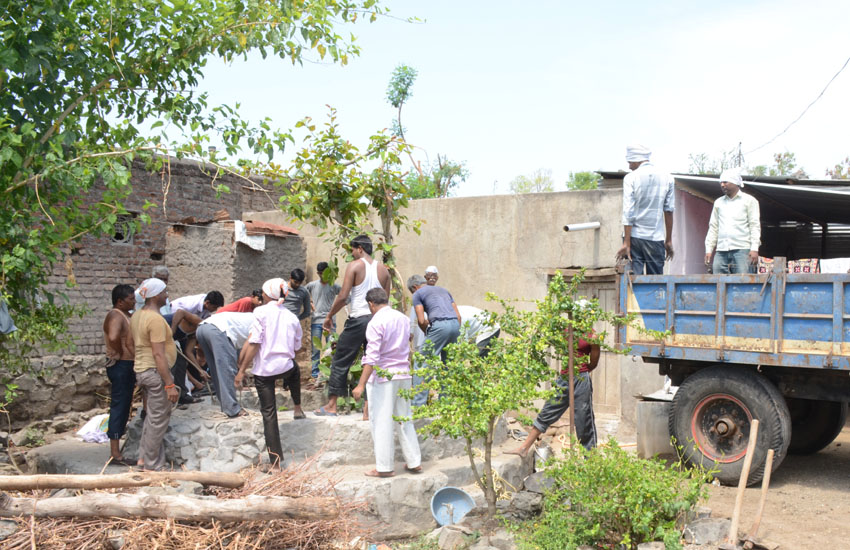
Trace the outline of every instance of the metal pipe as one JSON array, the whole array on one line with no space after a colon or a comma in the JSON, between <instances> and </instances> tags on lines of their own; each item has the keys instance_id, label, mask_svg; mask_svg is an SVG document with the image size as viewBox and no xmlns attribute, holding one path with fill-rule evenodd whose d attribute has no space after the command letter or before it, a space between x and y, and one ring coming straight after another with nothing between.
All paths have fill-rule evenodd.
<instances>
[{"instance_id":1,"label":"metal pipe","mask_svg":"<svg viewBox=\"0 0 850 550\"><path fill-rule=\"evenodd\" d=\"M599 229L601 224L598 222L587 222L585 223L569 224L564 226L564 231L568 232L575 231L587 230L592 229Z\"/></svg>"}]
</instances>

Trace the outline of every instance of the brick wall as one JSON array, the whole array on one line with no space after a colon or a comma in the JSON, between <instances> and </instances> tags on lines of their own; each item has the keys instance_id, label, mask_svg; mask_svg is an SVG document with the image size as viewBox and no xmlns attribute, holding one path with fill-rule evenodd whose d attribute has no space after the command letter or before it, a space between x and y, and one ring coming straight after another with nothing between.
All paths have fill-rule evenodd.
<instances>
[{"instance_id":1,"label":"brick wall","mask_svg":"<svg viewBox=\"0 0 850 550\"><path fill-rule=\"evenodd\" d=\"M64 291L72 303L85 305L91 311L82 319L74 319L71 323L71 332L76 343L76 354L103 354L102 320L111 306L111 290L115 285L125 283L134 286L150 276L153 266L169 263L166 253L166 234L172 225L190 218L199 221L210 221L221 209L226 210L230 219L241 219L243 210L261 209L268 210L273 207L269 195L276 201L279 195L250 190L243 186L244 180L230 176L219 176L215 183L223 183L231 187L231 193L217 197L211 185L213 178L194 162L170 159L170 181L166 172L148 173L141 164L134 165L132 179L133 192L125 204L128 211L140 213L146 199L158 206L147 211L151 218L151 224L143 225L128 243L115 242L109 237L97 238L85 237L70 253L70 267L77 284L74 288L64 289L69 275L65 265L57 265L50 282L53 288ZM95 201L100 191L95 189L91 199Z\"/></svg>"}]
</instances>

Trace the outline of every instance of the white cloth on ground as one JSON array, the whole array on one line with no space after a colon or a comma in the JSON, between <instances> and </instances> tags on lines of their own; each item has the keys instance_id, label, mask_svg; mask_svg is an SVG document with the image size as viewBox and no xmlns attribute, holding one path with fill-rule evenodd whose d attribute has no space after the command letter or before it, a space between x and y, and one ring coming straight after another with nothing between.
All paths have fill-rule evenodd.
<instances>
[{"instance_id":1,"label":"white cloth on ground","mask_svg":"<svg viewBox=\"0 0 850 550\"><path fill-rule=\"evenodd\" d=\"M392 472L395 468L395 453L394 432L398 437L404 459L408 468L412 469L421 465L421 453L417 435L412 420L397 423L392 416L410 418L412 413L410 400L399 397L399 390L412 388L412 379L398 380L394 379L383 383L367 382L366 388L369 400L370 426L373 440L377 472Z\"/></svg>"}]
</instances>

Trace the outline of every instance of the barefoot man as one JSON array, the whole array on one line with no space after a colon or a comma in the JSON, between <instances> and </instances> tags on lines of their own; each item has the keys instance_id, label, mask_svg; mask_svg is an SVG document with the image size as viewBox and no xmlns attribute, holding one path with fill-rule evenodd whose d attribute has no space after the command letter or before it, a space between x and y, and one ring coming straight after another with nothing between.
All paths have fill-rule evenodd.
<instances>
[{"instance_id":1,"label":"barefoot man","mask_svg":"<svg viewBox=\"0 0 850 550\"><path fill-rule=\"evenodd\" d=\"M328 383L329 397L328 403L313 413L318 416L337 416L337 397L348 395L348 373L360 350L366 343L366 334L367 326L372 316L366 297L367 292L373 288L382 288L389 296L390 288L390 277L388 269L372 258L372 243L368 236L361 235L354 238L350 243L351 252L355 259L347 265L342 286L331 307L323 323L324 330L330 332L333 328L334 316L345 304L350 295L350 313L338 340L331 366L331 371Z\"/></svg>"},{"instance_id":2,"label":"barefoot man","mask_svg":"<svg viewBox=\"0 0 850 550\"><path fill-rule=\"evenodd\" d=\"M410 320L405 314L388 307L388 295L383 289L375 288L368 291L365 298L373 315L366 330L367 348L362 360L363 370L359 383L352 393L355 399L359 399L367 387L370 401L370 423L377 468L365 474L374 477L390 477L394 475L394 459L395 453L394 430L397 434L406 463L405 470L416 474L422 470L420 448L411 416L411 400L399 397L399 391L411 389L410 358ZM394 417L408 418L402 422L395 422Z\"/></svg>"},{"instance_id":3,"label":"barefoot man","mask_svg":"<svg viewBox=\"0 0 850 550\"><path fill-rule=\"evenodd\" d=\"M119 442L125 430L131 408L136 379L134 369L134 359L135 349L132 334L130 330L130 312L135 306L134 288L129 285L122 284L114 287L112 291L112 299L113 309L108 312L103 324L107 361L107 375L111 384L110 407L107 435L110 441L111 460L112 464L131 466L135 464L125 460L120 451Z\"/></svg>"},{"instance_id":4,"label":"barefoot man","mask_svg":"<svg viewBox=\"0 0 850 550\"><path fill-rule=\"evenodd\" d=\"M574 379L575 412L576 434L581 444L588 450L596 446L597 440L592 404L592 386L590 373L598 364L600 353L600 345L587 342L584 338L579 338L578 347L576 354L577 361L580 365L579 373ZM506 452L506 454L516 454L524 458L531 447L537 440L540 435L546 432L549 427L560 419L570 406L568 374L567 370L562 370L556 382L557 393L553 399L546 403L535 420L526 439L519 448Z\"/></svg>"}]
</instances>

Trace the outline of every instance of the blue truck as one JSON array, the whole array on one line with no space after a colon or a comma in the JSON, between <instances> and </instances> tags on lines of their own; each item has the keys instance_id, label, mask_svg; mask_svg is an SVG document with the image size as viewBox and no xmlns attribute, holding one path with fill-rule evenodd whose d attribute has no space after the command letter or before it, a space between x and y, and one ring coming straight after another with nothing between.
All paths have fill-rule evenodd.
<instances>
[{"instance_id":1,"label":"blue truck","mask_svg":"<svg viewBox=\"0 0 850 550\"><path fill-rule=\"evenodd\" d=\"M845 426L850 398L850 274L787 273L785 258L776 257L769 273L726 275L649 275L619 274L619 312L636 314L634 326L620 328L618 341L646 363L652 363L678 387L671 405L668 424L670 435L674 437L688 461L708 466L716 463L717 477L724 484L738 483L753 419L758 419L760 424L749 484L761 480L768 448L775 449L774 470L779 466L788 453L815 453L830 444ZM664 339L658 341L638 328L642 326L655 331L670 331Z\"/></svg>"}]
</instances>

